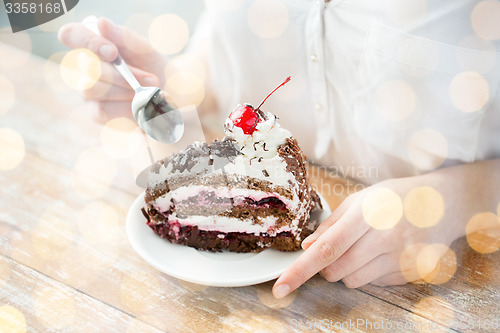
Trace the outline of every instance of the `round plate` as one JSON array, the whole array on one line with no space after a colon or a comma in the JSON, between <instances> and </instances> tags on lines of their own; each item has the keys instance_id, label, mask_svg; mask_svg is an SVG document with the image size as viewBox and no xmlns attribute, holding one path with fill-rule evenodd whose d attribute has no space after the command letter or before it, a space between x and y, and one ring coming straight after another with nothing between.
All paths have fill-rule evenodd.
<instances>
[{"instance_id":1,"label":"round plate","mask_svg":"<svg viewBox=\"0 0 500 333\"><path fill-rule=\"evenodd\" d=\"M179 279L194 283L213 286L228 287L246 286L260 283L275 279L294 261L302 254L303 250L292 252L284 252L271 249L267 249L258 253L237 253L225 251L215 253L199 250L183 245L173 244L155 234L151 228L146 224L146 220L141 211L144 204L144 192L135 199L127 214L126 229L129 241L134 249L144 260L157 269L169 275ZM330 215L331 211L325 199L320 194L323 210L316 212L315 220L323 221Z\"/></svg>"}]
</instances>

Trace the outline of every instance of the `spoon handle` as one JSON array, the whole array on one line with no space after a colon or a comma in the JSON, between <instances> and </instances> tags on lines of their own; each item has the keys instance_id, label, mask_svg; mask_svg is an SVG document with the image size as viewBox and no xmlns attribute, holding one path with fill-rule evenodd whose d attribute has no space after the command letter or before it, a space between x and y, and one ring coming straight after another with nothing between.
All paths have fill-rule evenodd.
<instances>
[{"instance_id":1,"label":"spoon handle","mask_svg":"<svg viewBox=\"0 0 500 333\"><path fill-rule=\"evenodd\" d=\"M122 76L135 91L140 90L141 86L133 74L128 66L119 54L116 59L112 62L115 67ZM84 26L96 34L101 35L97 25L98 20L96 16L88 16L81 22Z\"/></svg>"},{"instance_id":2,"label":"spoon handle","mask_svg":"<svg viewBox=\"0 0 500 333\"><path fill-rule=\"evenodd\" d=\"M134 91L138 91L141 87L140 83L138 82L136 78L132 73L130 69L120 55L118 55L116 59L113 62L113 64L118 71L134 90Z\"/></svg>"}]
</instances>

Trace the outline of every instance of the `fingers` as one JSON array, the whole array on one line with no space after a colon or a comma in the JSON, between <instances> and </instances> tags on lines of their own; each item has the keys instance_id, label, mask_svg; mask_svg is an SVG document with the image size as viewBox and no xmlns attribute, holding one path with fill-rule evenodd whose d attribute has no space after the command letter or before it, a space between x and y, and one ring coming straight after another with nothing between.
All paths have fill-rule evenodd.
<instances>
[{"instance_id":1,"label":"fingers","mask_svg":"<svg viewBox=\"0 0 500 333\"><path fill-rule=\"evenodd\" d=\"M346 276L342 278L342 282L349 288L358 288L370 283L373 281L399 270L399 259L397 255L393 254L382 254L361 267L361 268Z\"/></svg>"},{"instance_id":2,"label":"fingers","mask_svg":"<svg viewBox=\"0 0 500 333\"><path fill-rule=\"evenodd\" d=\"M297 288L311 277L336 260L350 248L368 229L365 223L353 223L352 219L348 215L344 215L341 219L330 227L281 275L274 285L273 292L277 298L281 298Z\"/></svg>"},{"instance_id":3,"label":"fingers","mask_svg":"<svg viewBox=\"0 0 500 333\"><path fill-rule=\"evenodd\" d=\"M380 236L376 231L370 230L353 245L337 260L323 269L320 273L327 281L332 282L338 281L349 275L354 273L373 261L374 259L383 255L383 248L375 246L379 241Z\"/></svg>"},{"instance_id":4,"label":"fingers","mask_svg":"<svg viewBox=\"0 0 500 333\"><path fill-rule=\"evenodd\" d=\"M130 65L143 68L148 66L145 60L153 61L156 59L148 58L148 56L154 54L155 51L146 39L128 28L115 24L105 18L100 18L98 22L98 26L100 33L117 47L120 54L127 62Z\"/></svg>"},{"instance_id":5,"label":"fingers","mask_svg":"<svg viewBox=\"0 0 500 333\"><path fill-rule=\"evenodd\" d=\"M81 23L69 23L60 28L58 35L58 39L65 45L70 48L76 49L79 48L86 48L98 55L103 61L112 62L118 55L118 50L114 43L102 36L97 35L88 29Z\"/></svg>"},{"instance_id":6,"label":"fingers","mask_svg":"<svg viewBox=\"0 0 500 333\"><path fill-rule=\"evenodd\" d=\"M337 207L327 219L321 223L319 227L316 229L314 233L305 238L301 245L304 250L307 250L323 233L340 219L344 214L350 206L353 199L353 194L343 201L339 207Z\"/></svg>"}]
</instances>

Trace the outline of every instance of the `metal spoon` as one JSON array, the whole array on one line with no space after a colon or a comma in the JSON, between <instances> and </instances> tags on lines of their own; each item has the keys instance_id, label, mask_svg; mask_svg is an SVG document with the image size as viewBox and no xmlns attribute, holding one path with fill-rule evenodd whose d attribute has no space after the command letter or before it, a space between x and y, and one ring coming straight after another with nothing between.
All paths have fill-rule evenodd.
<instances>
[{"instance_id":1,"label":"metal spoon","mask_svg":"<svg viewBox=\"0 0 500 333\"><path fill-rule=\"evenodd\" d=\"M142 130L154 139L160 142L171 144L179 141L183 134L184 130L184 123L180 111L168 103L165 98L165 93L160 89L156 87L142 87L119 54L113 62L113 64L118 71L134 90L135 95L132 101L132 112L135 119ZM96 34L100 35L97 24L98 19L94 16L90 16L81 21L87 28Z\"/></svg>"}]
</instances>

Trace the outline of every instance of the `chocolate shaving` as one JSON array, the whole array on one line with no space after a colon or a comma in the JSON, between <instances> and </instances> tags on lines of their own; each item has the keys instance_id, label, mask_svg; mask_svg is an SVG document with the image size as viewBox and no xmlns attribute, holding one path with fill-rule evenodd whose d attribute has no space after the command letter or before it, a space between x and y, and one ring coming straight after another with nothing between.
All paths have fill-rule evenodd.
<instances>
[{"instance_id":1,"label":"chocolate shaving","mask_svg":"<svg viewBox=\"0 0 500 333\"><path fill-rule=\"evenodd\" d=\"M264 141L263 146L263 150L267 152L268 151L270 151L266 149L266 144Z\"/></svg>"},{"instance_id":2,"label":"chocolate shaving","mask_svg":"<svg viewBox=\"0 0 500 333\"><path fill-rule=\"evenodd\" d=\"M258 117L255 122L252 126L251 128L250 126L249 132L252 133L254 129L255 129L258 123Z\"/></svg>"},{"instance_id":3,"label":"chocolate shaving","mask_svg":"<svg viewBox=\"0 0 500 333\"><path fill-rule=\"evenodd\" d=\"M212 158L210 158L208 163L210 166L214 164L214 159Z\"/></svg>"},{"instance_id":4,"label":"chocolate shaving","mask_svg":"<svg viewBox=\"0 0 500 333\"><path fill-rule=\"evenodd\" d=\"M263 157L259 157L258 162L260 163L262 161Z\"/></svg>"},{"instance_id":5,"label":"chocolate shaving","mask_svg":"<svg viewBox=\"0 0 500 333\"><path fill-rule=\"evenodd\" d=\"M267 116L262 110L258 109L255 110L258 115L264 120L268 120Z\"/></svg>"},{"instance_id":6,"label":"chocolate shaving","mask_svg":"<svg viewBox=\"0 0 500 333\"><path fill-rule=\"evenodd\" d=\"M141 209L141 211L142 213L146 219L147 220L149 221L149 216L143 206Z\"/></svg>"},{"instance_id":7,"label":"chocolate shaving","mask_svg":"<svg viewBox=\"0 0 500 333\"><path fill-rule=\"evenodd\" d=\"M191 171L194 166L198 163L198 159L205 156L209 157L214 155L224 157L231 161L237 156L241 154L235 146L235 141L231 138L226 137L221 141L216 140L208 145L205 143L196 142L188 147L183 151L177 154L172 154L171 156L157 162L152 169L152 173L158 173L162 166L166 166L170 165L172 173L178 172Z\"/></svg>"},{"instance_id":8,"label":"chocolate shaving","mask_svg":"<svg viewBox=\"0 0 500 333\"><path fill-rule=\"evenodd\" d=\"M262 171L265 177L269 177L269 176L268 172L264 169Z\"/></svg>"},{"instance_id":9,"label":"chocolate shaving","mask_svg":"<svg viewBox=\"0 0 500 333\"><path fill-rule=\"evenodd\" d=\"M224 130L229 132L232 133L233 133L232 127L228 126L230 125L224 124Z\"/></svg>"}]
</instances>

